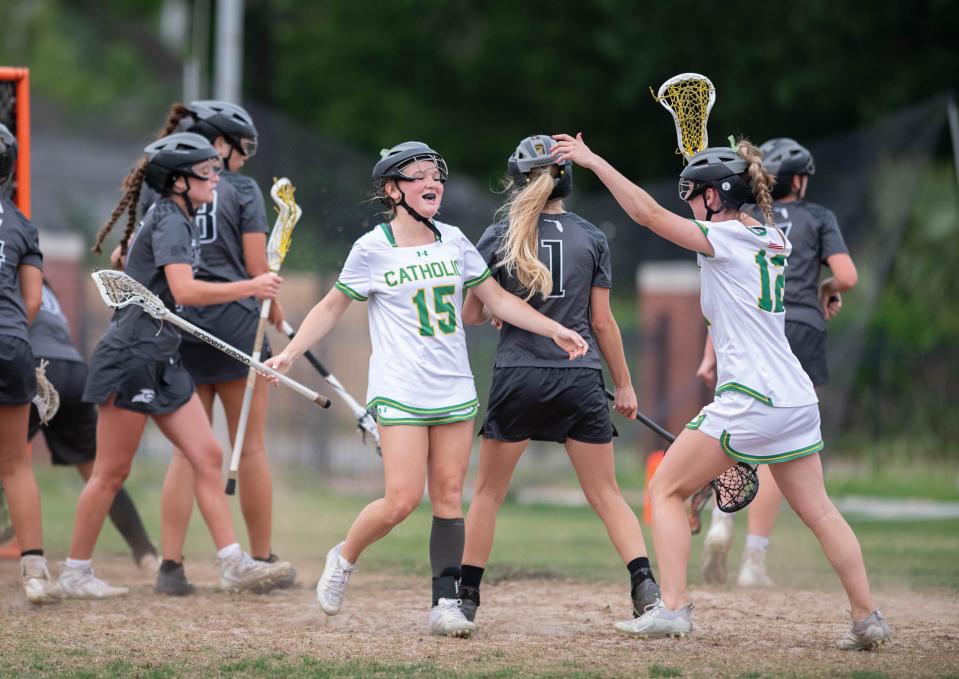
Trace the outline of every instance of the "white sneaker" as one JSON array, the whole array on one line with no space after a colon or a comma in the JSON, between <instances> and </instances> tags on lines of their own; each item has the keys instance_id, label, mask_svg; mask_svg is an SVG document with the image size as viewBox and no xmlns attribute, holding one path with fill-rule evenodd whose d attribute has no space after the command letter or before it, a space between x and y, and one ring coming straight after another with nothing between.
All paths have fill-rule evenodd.
<instances>
[{"instance_id":1,"label":"white sneaker","mask_svg":"<svg viewBox=\"0 0 959 679\"><path fill-rule=\"evenodd\" d=\"M344 542L341 542L328 551L324 570L318 582L316 589L317 600L325 613L330 616L335 615L340 611L348 582L351 575L357 567L341 556L340 552Z\"/></svg>"},{"instance_id":2,"label":"white sneaker","mask_svg":"<svg viewBox=\"0 0 959 679\"><path fill-rule=\"evenodd\" d=\"M247 552L241 551L233 555L217 560L220 570L219 582L221 589L234 592L251 590L266 591L281 580L287 573L291 565L286 562L267 562L254 560Z\"/></svg>"},{"instance_id":3,"label":"white sneaker","mask_svg":"<svg viewBox=\"0 0 959 679\"><path fill-rule=\"evenodd\" d=\"M440 598L437 604L430 609L429 624L431 634L461 638L469 638L476 628L475 624L466 619L460 607L460 600L454 599Z\"/></svg>"},{"instance_id":4,"label":"white sneaker","mask_svg":"<svg viewBox=\"0 0 959 679\"><path fill-rule=\"evenodd\" d=\"M647 607L646 612L641 616L628 621L615 623L615 628L618 632L643 639L667 637L682 638L689 634L693 628L691 613L693 606L691 602L676 611L668 611L661 599L651 606Z\"/></svg>"},{"instance_id":5,"label":"white sneaker","mask_svg":"<svg viewBox=\"0 0 959 679\"><path fill-rule=\"evenodd\" d=\"M734 515L724 515L720 517L714 516L709 530L705 538L701 570L703 581L708 584L720 585L725 583L727 576L727 559L733 536Z\"/></svg>"},{"instance_id":6,"label":"white sneaker","mask_svg":"<svg viewBox=\"0 0 959 679\"><path fill-rule=\"evenodd\" d=\"M151 576L156 576L160 568L161 562L157 555L149 552L141 556L137 562L138 568L143 572Z\"/></svg>"},{"instance_id":7,"label":"white sneaker","mask_svg":"<svg viewBox=\"0 0 959 679\"><path fill-rule=\"evenodd\" d=\"M864 619L860 621L854 621L851 628L838 643L838 647L842 650L872 650L876 649L892 637L891 631L880 611L876 610Z\"/></svg>"},{"instance_id":8,"label":"white sneaker","mask_svg":"<svg viewBox=\"0 0 959 679\"><path fill-rule=\"evenodd\" d=\"M766 550L754 548L750 549L747 548L743 554L743 559L737 582L740 587L771 587L773 583L766 573L765 560Z\"/></svg>"},{"instance_id":9,"label":"white sneaker","mask_svg":"<svg viewBox=\"0 0 959 679\"><path fill-rule=\"evenodd\" d=\"M94 599L101 599L122 596L129 593L129 588L112 586L96 577L93 570L92 566L78 567L69 567L64 563L57 583L65 598Z\"/></svg>"},{"instance_id":10,"label":"white sneaker","mask_svg":"<svg viewBox=\"0 0 959 679\"><path fill-rule=\"evenodd\" d=\"M37 555L29 555L21 558L21 579L27 600L34 604L41 604L58 603L64 595L57 584L51 580L47 567L47 563L45 557Z\"/></svg>"}]
</instances>

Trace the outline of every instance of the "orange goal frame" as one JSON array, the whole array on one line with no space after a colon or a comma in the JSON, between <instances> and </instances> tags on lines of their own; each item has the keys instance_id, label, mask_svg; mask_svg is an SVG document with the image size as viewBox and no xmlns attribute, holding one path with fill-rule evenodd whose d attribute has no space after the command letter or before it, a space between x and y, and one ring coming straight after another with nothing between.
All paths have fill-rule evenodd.
<instances>
[{"instance_id":1,"label":"orange goal frame","mask_svg":"<svg viewBox=\"0 0 959 679\"><path fill-rule=\"evenodd\" d=\"M18 152L15 170L17 185L13 197L14 202L25 216L30 217L31 184L30 179L30 113L29 90L29 68L11 67L0 66L0 81L15 82L16 103L14 111L16 126L15 134L18 144Z\"/></svg>"}]
</instances>

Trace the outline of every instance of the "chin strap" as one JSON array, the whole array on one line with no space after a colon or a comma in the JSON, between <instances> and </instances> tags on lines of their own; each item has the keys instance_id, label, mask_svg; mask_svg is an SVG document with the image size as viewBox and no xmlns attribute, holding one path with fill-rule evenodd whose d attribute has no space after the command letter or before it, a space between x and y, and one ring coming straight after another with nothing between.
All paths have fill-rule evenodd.
<instances>
[{"instance_id":1,"label":"chin strap","mask_svg":"<svg viewBox=\"0 0 959 679\"><path fill-rule=\"evenodd\" d=\"M397 190L401 193L401 198L397 205L402 207L415 219L427 226L434 235L437 241L441 240L440 233L431 220L424 217L410 207L406 200L405 193L397 186Z\"/></svg>"},{"instance_id":2,"label":"chin strap","mask_svg":"<svg viewBox=\"0 0 959 679\"><path fill-rule=\"evenodd\" d=\"M192 202L188 195L189 191L189 177L183 176L185 182L186 188L181 192L177 192L177 195L184 199L187 209L189 215L191 219L195 217L196 212Z\"/></svg>"},{"instance_id":3,"label":"chin strap","mask_svg":"<svg viewBox=\"0 0 959 679\"><path fill-rule=\"evenodd\" d=\"M705 221L711 221L711 217L719 212L713 210L708 206L704 191L701 195L706 213Z\"/></svg>"}]
</instances>

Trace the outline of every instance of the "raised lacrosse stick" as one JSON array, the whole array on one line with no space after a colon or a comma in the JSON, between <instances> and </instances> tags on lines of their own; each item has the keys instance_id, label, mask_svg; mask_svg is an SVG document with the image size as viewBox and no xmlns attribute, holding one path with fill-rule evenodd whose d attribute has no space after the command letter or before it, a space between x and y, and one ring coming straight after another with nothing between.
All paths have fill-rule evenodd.
<instances>
[{"instance_id":1,"label":"raised lacrosse stick","mask_svg":"<svg viewBox=\"0 0 959 679\"><path fill-rule=\"evenodd\" d=\"M112 270L100 270L92 273L92 277L104 302L112 308L117 309L132 305L138 306L152 317L162 322L169 322L191 335L207 343L244 364L254 368L262 374L274 377L283 385L324 408L330 407L331 401L325 397L260 362L169 311L158 297L141 284L123 272Z\"/></svg>"},{"instance_id":2,"label":"raised lacrosse stick","mask_svg":"<svg viewBox=\"0 0 959 679\"><path fill-rule=\"evenodd\" d=\"M371 413L365 409L350 395L339 381L319 360L311 351L307 351L303 354L309 362L340 395L357 418L357 426L362 435L365 443L367 433L373 438L378 456L382 456L379 434L375 419ZM284 319L283 324L283 331L292 340L295 335L295 330Z\"/></svg>"},{"instance_id":3,"label":"raised lacrosse stick","mask_svg":"<svg viewBox=\"0 0 959 679\"><path fill-rule=\"evenodd\" d=\"M42 425L48 424L56 414L60 405L60 399L57 390L47 378L45 371L50 362L45 359L41 359L40 364L35 368L36 376L36 393L32 400L33 403L37 408L39 420Z\"/></svg>"},{"instance_id":4,"label":"raised lacrosse stick","mask_svg":"<svg viewBox=\"0 0 959 679\"><path fill-rule=\"evenodd\" d=\"M715 494L717 506L724 512L733 513L744 508L754 499L759 487L759 480L754 467L742 462L737 462L737 464L729 468L692 496L692 503L699 503L694 515L698 525L699 512L708 497L708 491L711 487ZM637 410L635 418L666 440L671 445L677 438ZM698 527L692 522L694 517L690 516L690 525L694 533L698 532ZM614 394L607 389L606 394L610 401L614 400Z\"/></svg>"},{"instance_id":5,"label":"raised lacrosse stick","mask_svg":"<svg viewBox=\"0 0 959 679\"><path fill-rule=\"evenodd\" d=\"M692 156L708 147L707 119L715 102L716 91L711 81L705 76L695 73L683 73L670 78L661 85L657 93L650 92L655 100L661 104L672 115L676 129L678 149L687 162Z\"/></svg>"},{"instance_id":6,"label":"raised lacrosse stick","mask_svg":"<svg viewBox=\"0 0 959 679\"><path fill-rule=\"evenodd\" d=\"M296 204L294 195L295 189L287 177L275 180L270 191L278 213L267 246L268 269L274 274L278 273L291 244L292 232L302 214L300 207ZM255 385L257 371L251 368L248 374L229 468L229 474L225 491L230 496L235 493L238 468L247 429L252 397ZM271 299L262 302L252 353L252 358L257 361L260 359L265 331L271 306Z\"/></svg>"}]
</instances>

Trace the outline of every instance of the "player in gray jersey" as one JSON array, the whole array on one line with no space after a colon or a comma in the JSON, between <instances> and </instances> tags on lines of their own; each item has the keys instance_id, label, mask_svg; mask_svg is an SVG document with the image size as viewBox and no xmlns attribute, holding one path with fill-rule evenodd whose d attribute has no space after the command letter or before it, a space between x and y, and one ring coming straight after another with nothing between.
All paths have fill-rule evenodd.
<instances>
[{"instance_id":1,"label":"player in gray jersey","mask_svg":"<svg viewBox=\"0 0 959 679\"><path fill-rule=\"evenodd\" d=\"M75 466L83 480L89 479L93 469L96 450L96 433L97 415L95 405L81 400L87 376L87 366L71 339L68 322L57 297L48 282L44 279L41 307L29 329L29 338L36 366L43 362L46 378L59 394L59 407L54 417L45 423L41 422L37 408L31 408L28 441L39 432L43 432L54 465ZM135 505L125 489L120 487L109 510L110 519L130 547L134 560L142 570L155 574L159 566L156 550L147 533Z\"/></svg>"},{"instance_id":2,"label":"player in gray jersey","mask_svg":"<svg viewBox=\"0 0 959 679\"><path fill-rule=\"evenodd\" d=\"M549 153L555 142L545 134L524 138L507 162L509 199L501 211L506 218L488 228L476 246L499 283L546 316L579 333L588 342L589 352L573 362L547 339L493 318L500 335L485 421L478 474L467 520L460 595L465 615L472 621L480 602L479 586L493 545L496 515L505 497L515 466L531 440L563 442L587 499L602 520L629 573L634 616L657 600L659 591L651 571L643 535L636 516L624 500L616 482L612 438L617 434L611 422L601 368L605 357L615 384L615 409L630 418L636 414L637 402L623 348L621 335L609 305L612 282L609 247L604 234L594 225L565 209L563 199L572 191L572 163L557 164ZM477 325L489 317L480 300L471 292L464 306L463 321Z\"/></svg>"},{"instance_id":3,"label":"player in gray jersey","mask_svg":"<svg viewBox=\"0 0 959 679\"><path fill-rule=\"evenodd\" d=\"M785 333L791 349L818 390L828 384L826 321L834 317L841 308L841 293L855 286L858 280L857 270L846 246L835 215L826 208L805 200L809 177L815 173L815 162L809 150L791 138L770 139L760 146L765 169L776 177L776 185L772 192L775 222L792 244L793 249L788 259L783 300L785 307ZM748 512L747 536L737 582L741 587L772 586L765 563L770 538L782 505L782 495L766 465L759 468L760 489ZM728 554L732 541L735 516L721 512L718 508L713 510L711 525L705 539L701 569L705 581L715 585L726 581ZM707 339L703 360L696 374L711 388L715 388L716 358L711 342ZM821 280L822 265L829 268L833 275ZM757 208L752 216L760 218Z\"/></svg>"},{"instance_id":4,"label":"player in gray jersey","mask_svg":"<svg viewBox=\"0 0 959 679\"><path fill-rule=\"evenodd\" d=\"M216 283L239 283L268 272L266 249L268 227L263 195L254 180L238 173L257 150L257 131L247 110L224 101L195 101L185 106L176 103L170 110L170 120L176 120L179 128L205 137L218 152L225 168L210 203L198 207L195 219L200 253L195 272L196 279ZM272 479L265 443L268 385L264 380L256 379L240 463L239 499L254 559L270 562L280 561L272 550ZM198 339L184 333L180 349L183 364L196 385L197 394L212 422L215 397L219 397L226 415L231 441L235 438L248 375L248 367ZM246 353L251 354L259 318L259 306L253 295L221 304L184 307L183 316L192 323ZM165 554L181 554L194 502L192 468L181 450L175 450L164 482L162 498L162 541ZM156 591L174 595L188 594L193 590L179 561L165 561L157 578ZM278 300L272 300L269 321L280 329L284 314ZM279 586L292 586L296 572L291 568ZM264 338L261 358L270 357L269 342Z\"/></svg>"},{"instance_id":5,"label":"player in gray jersey","mask_svg":"<svg viewBox=\"0 0 959 679\"><path fill-rule=\"evenodd\" d=\"M36 229L6 196L6 189L12 178L18 150L16 139L7 127L0 123L0 478L21 553L21 579L28 602L39 604L57 602L62 594L49 577L43 550L40 498L26 441L31 401L36 391L36 380L28 335L28 326L40 307L42 280L42 259Z\"/></svg>"},{"instance_id":6,"label":"player in gray jersey","mask_svg":"<svg viewBox=\"0 0 959 679\"><path fill-rule=\"evenodd\" d=\"M104 520L116 494L127 476L148 419L153 419L166 437L183 451L193 467L197 499L217 551L222 589L245 590L270 586L285 574L290 564L269 564L253 560L238 544L221 478L222 452L191 379L179 358L179 334L171 324L159 323L138 306L132 305L118 309L93 354L83 399L99 405L96 460L92 474L79 499L71 548L58 582L65 595L77 598L104 598L127 594L128 588L111 586L94 576L91 556ZM166 136L148 145L143 158L124 180L125 193L105 226L100 230L93 249L96 253L122 212L128 211L128 223L119 245L126 273L159 297L168 308L220 303L252 296L273 298L281 280L269 272L254 279L227 283L212 283L195 279L194 271L199 255L196 226L192 219L199 205L211 202L222 165L217 151L200 135L180 133ZM143 180L161 195L134 233L138 197ZM164 552L164 560L182 561L182 555Z\"/></svg>"}]
</instances>

